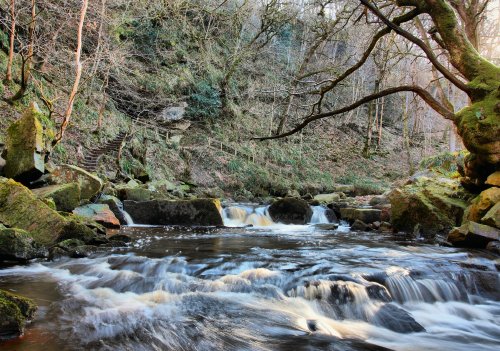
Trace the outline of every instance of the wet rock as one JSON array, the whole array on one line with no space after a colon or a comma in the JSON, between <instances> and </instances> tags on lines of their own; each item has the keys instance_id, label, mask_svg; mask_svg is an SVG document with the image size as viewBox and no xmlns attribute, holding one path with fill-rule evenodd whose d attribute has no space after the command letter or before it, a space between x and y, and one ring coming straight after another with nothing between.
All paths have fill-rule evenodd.
<instances>
[{"instance_id":1,"label":"wet rock","mask_svg":"<svg viewBox=\"0 0 500 351\"><path fill-rule=\"evenodd\" d=\"M269 213L274 222L277 222L285 224L306 224L310 222L313 213L308 203L302 199L294 198L284 198L274 202L269 208Z\"/></svg>"},{"instance_id":2,"label":"wet rock","mask_svg":"<svg viewBox=\"0 0 500 351\"><path fill-rule=\"evenodd\" d=\"M87 200L91 199L100 192L103 186L102 180L98 177L76 166L70 165L61 165L56 167L51 173L48 180L52 184L61 184L78 183L80 187L81 199L86 199Z\"/></svg>"},{"instance_id":3,"label":"wet rock","mask_svg":"<svg viewBox=\"0 0 500 351\"><path fill-rule=\"evenodd\" d=\"M392 225L390 223L386 222L382 222L379 228L379 231L384 232L392 232L393 230Z\"/></svg>"},{"instance_id":4,"label":"wet rock","mask_svg":"<svg viewBox=\"0 0 500 351\"><path fill-rule=\"evenodd\" d=\"M421 233L424 237L433 237L439 233L446 233L452 228L461 224L464 211L467 206L467 197L470 196L460 185L458 180L452 180L444 178L433 178L421 177L412 184L394 190L388 195L391 202L391 210L392 224L396 230L405 232L412 233L416 225L420 223Z\"/></svg>"},{"instance_id":5,"label":"wet rock","mask_svg":"<svg viewBox=\"0 0 500 351\"><path fill-rule=\"evenodd\" d=\"M101 224L107 228L120 228L120 222L115 216L107 204L89 204L89 205L78 207L73 210L73 213L80 216L92 219L94 221Z\"/></svg>"},{"instance_id":6,"label":"wet rock","mask_svg":"<svg viewBox=\"0 0 500 351\"><path fill-rule=\"evenodd\" d=\"M480 222L481 220L492 207L496 204L500 202L500 188L492 187L480 193L477 197L473 199L469 207L465 211L463 220L466 221Z\"/></svg>"},{"instance_id":7,"label":"wet rock","mask_svg":"<svg viewBox=\"0 0 500 351\"><path fill-rule=\"evenodd\" d=\"M375 324L396 332L402 333L425 332L425 328L416 321L409 313L402 309L392 304L384 304L377 312L374 317L372 321Z\"/></svg>"},{"instance_id":8,"label":"wet rock","mask_svg":"<svg viewBox=\"0 0 500 351\"><path fill-rule=\"evenodd\" d=\"M492 241L488 243L486 247L487 250L500 255L500 241Z\"/></svg>"},{"instance_id":9,"label":"wet rock","mask_svg":"<svg viewBox=\"0 0 500 351\"><path fill-rule=\"evenodd\" d=\"M490 241L499 240L500 230L492 227L474 222L471 221L464 224L460 227L453 229L449 234L447 240L455 246L464 247L485 248Z\"/></svg>"},{"instance_id":10,"label":"wet rock","mask_svg":"<svg viewBox=\"0 0 500 351\"><path fill-rule=\"evenodd\" d=\"M70 239L62 241L58 244L57 248L61 250L52 250L51 257L56 258L64 256L68 256L74 258L82 258L87 257L94 253L98 251L97 247L93 245L85 245L85 243L79 240L75 239Z\"/></svg>"},{"instance_id":11,"label":"wet rock","mask_svg":"<svg viewBox=\"0 0 500 351\"><path fill-rule=\"evenodd\" d=\"M385 287L386 286L375 284L373 284L366 287L366 290L369 297L374 300L379 300L384 302L388 302L392 301L392 298L390 294Z\"/></svg>"},{"instance_id":12,"label":"wet rock","mask_svg":"<svg viewBox=\"0 0 500 351\"><path fill-rule=\"evenodd\" d=\"M369 225L358 219L357 218L351 226L351 230L354 231L368 231L371 229Z\"/></svg>"},{"instance_id":13,"label":"wet rock","mask_svg":"<svg viewBox=\"0 0 500 351\"><path fill-rule=\"evenodd\" d=\"M353 224L357 220L367 223L380 222L381 220L381 210L377 209L373 209L355 208L348 207L346 208L341 208L340 211L342 220L346 220Z\"/></svg>"},{"instance_id":14,"label":"wet rock","mask_svg":"<svg viewBox=\"0 0 500 351\"><path fill-rule=\"evenodd\" d=\"M336 223L329 223L327 224L315 224L315 228L317 228L319 230L334 230L338 229L339 225Z\"/></svg>"},{"instance_id":15,"label":"wet rock","mask_svg":"<svg viewBox=\"0 0 500 351\"><path fill-rule=\"evenodd\" d=\"M500 230L500 203L499 201L496 205L491 208L481 220L482 223L489 226L495 227Z\"/></svg>"},{"instance_id":16,"label":"wet rock","mask_svg":"<svg viewBox=\"0 0 500 351\"><path fill-rule=\"evenodd\" d=\"M13 294L4 290L0 290L0 340L4 340L21 336L24 332L26 322L32 320L37 310L36 304L30 299Z\"/></svg>"},{"instance_id":17,"label":"wet rock","mask_svg":"<svg viewBox=\"0 0 500 351\"><path fill-rule=\"evenodd\" d=\"M40 199L50 198L53 200L56 207L58 211L70 212L78 206L80 202L80 187L78 183L74 182L74 183L47 186L42 188L34 189L31 191Z\"/></svg>"},{"instance_id":18,"label":"wet rock","mask_svg":"<svg viewBox=\"0 0 500 351\"><path fill-rule=\"evenodd\" d=\"M38 244L45 246L49 246L62 239L73 237L81 237L90 240L95 237L95 233L89 228L71 216L64 217L52 209L39 199L28 189L21 184L11 179L0 178L0 222L7 226L26 230Z\"/></svg>"},{"instance_id":19,"label":"wet rock","mask_svg":"<svg viewBox=\"0 0 500 351\"><path fill-rule=\"evenodd\" d=\"M160 200L144 201L146 202L124 201L124 210L129 213L135 223L141 224L160 225L175 225L198 226L219 226L223 225L221 214L221 206L219 200L213 199L197 199L193 200L182 200L178 201Z\"/></svg>"},{"instance_id":20,"label":"wet rock","mask_svg":"<svg viewBox=\"0 0 500 351\"><path fill-rule=\"evenodd\" d=\"M44 174L45 169L44 160L45 156L44 152L43 127L39 120L41 113L36 103L32 103L20 119L10 125L7 131L5 159L6 163L3 171L5 176L24 183L28 183L37 179Z\"/></svg>"},{"instance_id":21,"label":"wet rock","mask_svg":"<svg viewBox=\"0 0 500 351\"><path fill-rule=\"evenodd\" d=\"M126 225L128 223L127 222L124 215L122 211L123 209L123 204L117 197L109 195L102 195L97 202L100 204L105 204L109 206L109 208L122 225Z\"/></svg>"},{"instance_id":22,"label":"wet rock","mask_svg":"<svg viewBox=\"0 0 500 351\"><path fill-rule=\"evenodd\" d=\"M496 171L489 176L488 177L485 183L487 185L493 186L500 187L500 171Z\"/></svg>"},{"instance_id":23,"label":"wet rock","mask_svg":"<svg viewBox=\"0 0 500 351\"><path fill-rule=\"evenodd\" d=\"M19 261L24 262L36 258L46 257L48 253L45 249L39 246L33 239L29 233L21 229L13 228L7 228L0 224L0 261Z\"/></svg>"},{"instance_id":24,"label":"wet rock","mask_svg":"<svg viewBox=\"0 0 500 351\"><path fill-rule=\"evenodd\" d=\"M117 241L127 243L132 241L131 237L127 235L123 234L117 234L112 236L108 239L111 241Z\"/></svg>"}]
</instances>

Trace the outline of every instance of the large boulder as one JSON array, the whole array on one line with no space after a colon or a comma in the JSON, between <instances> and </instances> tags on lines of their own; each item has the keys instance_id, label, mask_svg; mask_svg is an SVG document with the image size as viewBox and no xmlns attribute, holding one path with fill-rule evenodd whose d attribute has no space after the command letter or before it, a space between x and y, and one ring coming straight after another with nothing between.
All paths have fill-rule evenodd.
<instances>
[{"instance_id":1,"label":"large boulder","mask_svg":"<svg viewBox=\"0 0 500 351\"><path fill-rule=\"evenodd\" d=\"M20 336L24 333L24 329L26 322L32 320L37 310L37 307L33 301L29 299L13 294L3 290L0 290L0 340L3 340L13 338Z\"/></svg>"},{"instance_id":2,"label":"large boulder","mask_svg":"<svg viewBox=\"0 0 500 351\"><path fill-rule=\"evenodd\" d=\"M30 190L14 180L0 177L0 222L10 227L26 230L38 244L45 246L49 246L60 240L76 237L86 241L92 241L96 234L89 228L72 217L64 217L58 213L36 197Z\"/></svg>"},{"instance_id":3,"label":"large boulder","mask_svg":"<svg viewBox=\"0 0 500 351\"><path fill-rule=\"evenodd\" d=\"M43 132L43 128L38 117L41 113L36 103L32 103L19 120L10 125L7 131L5 158L6 163L3 171L5 176L20 181L24 183L28 183L39 178L45 171L44 160L45 162Z\"/></svg>"},{"instance_id":4,"label":"large boulder","mask_svg":"<svg viewBox=\"0 0 500 351\"><path fill-rule=\"evenodd\" d=\"M80 216L92 219L94 221L101 224L107 228L120 228L120 221L116 217L107 204L90 204L84 206L78 207L73 210L73 213Z\"/></svg>"},{"instance_id":5,"label":"large boulder","mask_svg":"<svg viewBox=\"0 0 500 351\"><path fill-rule=\"evenodd\" d=\"M308 203L304 200L295 198L284 198L274 202L269 208L269 213L274 222L277 222L287 224L305 224L309 223L312 217L313 212L311 208Z\"/></svg>"},{"instance_id":6,"label":"large boulder","mask_svg":"<svg viewBox=\"0 0 500 351\"><path fill-rule=\"evenodd\" d=\"M466 247L485 248L489 242L499 240L500 230L489 226L473 222L467 222L461 226L452 230L449 234L447 240L451 243L456 246L462 247Z\"/></svg>"},{"instance_id":7,"label":"large boulder","mask_svg":"<svg viewBox=\"0 0 500 351\"><path fill-rule=\"evenodd\" d=\"M466 221L480 222L481 220L492 207L496 204L500 202L500 188L492 187L480 193L471 203L469 207L465 211L463 220Z\"/></svg>"},{"instance_id":8,"label":"large boulder","mask_svg":"<svg viewBox=\"0 0 500 351\"><path fill-rule=\"evenodd\" d=\"M437 178L420 177L414 183L395 189L388 195L391 203L391 212L392 224L396 230L409 233L413 233L415 228L419 228L419 233L427 237L432 237L439 233L446 233L452 228L461 224L464 211L467 206L467 199L470 195L461 187L458 180L452 180L445 178Z\"/></svg>"},{"instance_id":9,"label":"large boulder","mask_svg":"<svg viewBox=\"0 0 500 351\"><path fill-rule=\"evenodd\" d=\"M128 201L124 201L124 210L131 216L135 223L141 224L160 225L174 225L197 226L219 226L223 225L221 213L221 206L219 200L211 199L197 199L193 200L172 201L166 200L155 200L142 202Z\"/></svg>"},{"instance_id":10,"label":"large boulder","mask_svg":"<svg viewBox=\"0 0 500 351\"><path fill-rule=\"evenodd\" d=\"M0 224L0 261L20 261L22 262L37 258L45 257L48 252L37 244L29 233L21 229L13 228L7 228Z\"/></svg>"},{"instance_id":11,"label":"large boulder","mask_svg":"<svg viewBox=\"0 0 500 351\"><path fill-rule=\"evenodd\" d=\"M48 186L41 188L31 190L39 199L44 199L51 198L54 202L58 211L70 212L74 209L79 206L81 194L80 187L79 183L74 182L72 183Z\"/></svg>"},{"instance_id":12,"label":"large boulder","mask_svg":"<svg viewBox=\"0 0 500 351\"><path fill-rule=\"evenodd\" d=\"M103 186L103 181L98 177L76 166L70 165L61 165L54 168L50 175L49 180L50 184L61 184L78 183L80 187L80 192L81 199L85 199L87 200L92 198L100 192Z\"/></svg>"}]
</instances>

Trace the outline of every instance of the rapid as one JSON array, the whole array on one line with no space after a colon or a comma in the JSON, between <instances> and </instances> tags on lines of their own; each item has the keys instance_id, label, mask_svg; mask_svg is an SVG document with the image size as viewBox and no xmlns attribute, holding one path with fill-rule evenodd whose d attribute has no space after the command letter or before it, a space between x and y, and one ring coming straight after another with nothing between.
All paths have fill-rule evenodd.
<instances>
[{"instance_id":1,"label":"rapid","mask_svg":"<svg viewBox=\"0 0 500 351\"><path fill-rule=\"evenodd\" d=\"M180 350L472 350L476 351L497 350L500 344L500 283L498 271L500 262L492 253L445 247L378 232L352 232L344 222L338 226L329 224L323 207L314 207L311 223L307 225L285 225L274 223L263 206L233 205L223 209L225 228L126 226L120 232L133 237L129 246L86 258L39 262L0 269L0 287L34 299L40 306L38 315L22 338L0 344L0 350Z\"/></svg>"}]
</instances>

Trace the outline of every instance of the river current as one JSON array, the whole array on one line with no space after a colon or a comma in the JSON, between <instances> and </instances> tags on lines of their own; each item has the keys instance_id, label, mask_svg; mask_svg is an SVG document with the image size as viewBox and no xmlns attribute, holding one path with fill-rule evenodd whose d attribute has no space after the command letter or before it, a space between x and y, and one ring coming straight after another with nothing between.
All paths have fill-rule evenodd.
<instances>
[{"instance_id":1,"label":"river current","mask_svg":"<svg viewBox=\"0 0 500 351\"><path fill-rule=\"evenodd\" d=\"M343 224L336 229L328 223L321 208L316 208L310 225L283 225L271 223L263 208L238 206L225 210L226 228L126 227L121 230L133 238L129 246L107 253L79 259L63 259L53 262L35 262L25 266L8 267L0 270L0 287L35 299L40 307L37 316L22 338L0 344L0 350L33 351L78 350L357 350L454 350L475 351L498 350L500 346L500 259L487 252L444 247L382 233L352 232ZM250 222L254 227L243 227Z\"/></svg>"}]
</instances>

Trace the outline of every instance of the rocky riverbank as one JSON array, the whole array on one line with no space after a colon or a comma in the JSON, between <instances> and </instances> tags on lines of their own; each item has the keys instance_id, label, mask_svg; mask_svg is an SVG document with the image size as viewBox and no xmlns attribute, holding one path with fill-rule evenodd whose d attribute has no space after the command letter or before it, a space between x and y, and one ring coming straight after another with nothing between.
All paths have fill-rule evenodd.
<instances>
[{"instance_id":1,"label":"rocky riverbank","mask_svg":"<svg viewBox=\"0 0 500 351\"><path fill-rule=\"evenodd\" d=\"M113 231L132 219L141 224L196 226L223 226L221 200L216 198L225 195L206 189L198 189L192 185L167 181L153 182L130 179L111 181L73 165L55 165L50 162L50 131L43 123L43 119L36 105L32 104L19 119L8 129L6 147L2 155L6 162L0 170L0 262L24 263L34 259L55 259L62 256L81 257L126 245L128 238L123 235L112 237ZM325 215L332 223L342 219L350 223L352 231L373 231L398 233L428 239L447 238L446 245L487 249L499 253L500 208L500 172L493 173L476 193L465 189L458 178L450 178L431 171L417 174L384 195L358 197L354 188L344 185L337 185L332 193L324 194L297 194L290 190L289 198L267 199L271 221L287 224L309 224L313 214L310 205L321 205L327 208ZM25 301L2 292L2 316L13 316L0 322L0 335L20 335L25 321L31 319L35 308L14 307L16 301Z\"/></svg>"}]
</instances>

